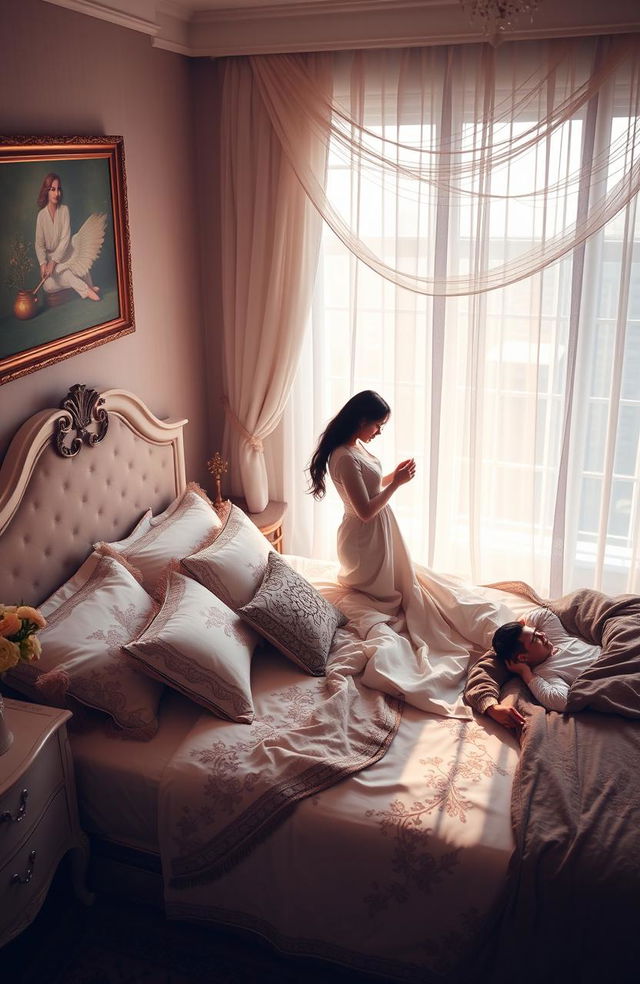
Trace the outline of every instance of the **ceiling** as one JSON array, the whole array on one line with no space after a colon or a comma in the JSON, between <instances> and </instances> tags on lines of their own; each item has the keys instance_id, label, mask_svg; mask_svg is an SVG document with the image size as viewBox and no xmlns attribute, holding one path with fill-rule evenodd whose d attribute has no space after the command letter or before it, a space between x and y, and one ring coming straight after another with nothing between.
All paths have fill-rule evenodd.
<instances>
[{"instance_id":1,"label":"ceiling","mask_svg":"<svg viewBox=\"0 0 640 984\"><path fill-rule=\"evenodd\" d=\"M386 47L469 42L487 39L466 14L459 0L43 0L50 3L149 35L151 45L194 57L217 57L231 55L351 48ZM549 37L640 32L640 3L636 0L542 0L531 22L525 15L509 32L509 38Z\"/></svg>"}]
</instances>

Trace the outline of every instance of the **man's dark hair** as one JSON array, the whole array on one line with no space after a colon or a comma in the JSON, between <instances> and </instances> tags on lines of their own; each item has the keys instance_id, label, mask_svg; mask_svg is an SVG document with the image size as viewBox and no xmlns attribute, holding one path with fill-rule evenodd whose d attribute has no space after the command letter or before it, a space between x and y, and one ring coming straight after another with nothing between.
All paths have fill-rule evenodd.
<instances>
[{"instance_id":1,"label":"man's dark hair","mask_svg":"<svg viewBox=\"0 0 640 984\"><path fill-rule=\"evenodd\" d=\"M505 662L513 660L523 649L521 638L523 626L520 622L514 621L503 624L497 629L492 638L492 647L498 659Z\"/></svg>"}]
</instances>

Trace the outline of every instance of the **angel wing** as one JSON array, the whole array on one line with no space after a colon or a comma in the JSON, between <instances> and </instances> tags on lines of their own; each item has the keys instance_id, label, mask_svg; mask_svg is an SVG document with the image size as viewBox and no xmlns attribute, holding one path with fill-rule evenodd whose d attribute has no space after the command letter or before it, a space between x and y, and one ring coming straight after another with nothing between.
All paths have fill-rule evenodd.
<instances>
[{"instance_id":1,"label":"angel wing","mask_svg":"<svg viewBox=\"0 0 640 984\"><path fill-rule=\"evenodd\" d=\"M93 213L86 220L78 231L72 238L72 253L65 262L65 266L78 276L83 277L88 273L100 253L105 235L107 218L106 214Z\"/></svg>"}]
</instances>

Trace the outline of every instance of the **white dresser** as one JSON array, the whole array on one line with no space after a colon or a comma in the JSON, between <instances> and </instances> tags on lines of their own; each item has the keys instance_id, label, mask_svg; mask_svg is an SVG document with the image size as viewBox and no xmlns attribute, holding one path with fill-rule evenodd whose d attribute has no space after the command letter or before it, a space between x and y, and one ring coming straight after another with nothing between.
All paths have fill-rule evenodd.
<instances>
[{"instance_id":1,"label":"white dresser","mask_svg":"<svg viewBox=\"0 0 640 984\"><path fill-rule=\"evenodd\" d=\"M59 863L68 850L72 852L72 875L75 892L87 904L94 898L85 887L89 843L79 828L73 770L65 724L71 715L69 711L13 700L5 699L5 719L14 736L13 744L0 758L0 946L4 945L30 924L42 905Z\"/></svg>"}]
</instances>

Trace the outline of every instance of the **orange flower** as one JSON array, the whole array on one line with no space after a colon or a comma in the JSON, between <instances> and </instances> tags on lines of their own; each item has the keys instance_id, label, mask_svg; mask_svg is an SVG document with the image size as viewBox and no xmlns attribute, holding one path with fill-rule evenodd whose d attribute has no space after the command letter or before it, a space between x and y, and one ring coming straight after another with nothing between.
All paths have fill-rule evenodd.
<instances>
[{"instance_id":1,"label":"orange flower","mask_svg":"<svg viewBox=\"0 0 640 984\"><path fill-rule=\"evenodd\" d=\"M21 620L17 613L9 612L0 619L0 637L8 637L18 632L22 626Z\"/></svg>"},{"instance_id":2,"label":"orange flower","mask_svg":"<svg viewBox=\"0 0 640 984\"><path fill-rule=\"evenodd\" d=\"M39 610L29 606L20 606L16 609L16 613L19 618L31 622L39 628L44 628L46 625L46 620L42 615Z\"/></svg>"}]
</instances>

